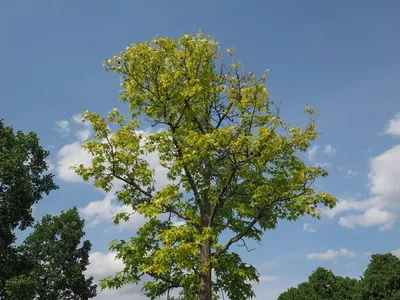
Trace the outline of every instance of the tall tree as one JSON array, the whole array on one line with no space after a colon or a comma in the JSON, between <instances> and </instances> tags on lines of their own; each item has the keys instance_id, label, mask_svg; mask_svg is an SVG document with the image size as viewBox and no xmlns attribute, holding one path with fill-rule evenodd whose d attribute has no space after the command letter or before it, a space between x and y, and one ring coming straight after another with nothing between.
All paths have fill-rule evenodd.
<instances>
[{"instance_id":1,"label":"tall tree","mask_svg":"<svg viewBox=\"0 0 400 300\"><path fill-rule=\"evenodd\" d=\"M1 298L5 280L11 276L24 266L13 245L15 238L14 230L17 229L23 230L30 226L34 220L32 216L32 206L40 200L44 194L48 194L49 192L58 188L53 179L53 175L45 173L48 168L44 159L50 154L39 145L39 141L35 133L31 132L26 134L20 131L14 133L13 128L4 124L3 120L0 120L0 298Z\"/></svg>"},{"instance_id":2,"label":"tall tree","mask_svg":"<svg viewBox=\"0 0 400 300\"><path fill-rule=\"evenodd\" d=\"M87 300L96 296L96 285L92 284L93 277L85 278L84 272L89 262L89 252L91 248L91 243L86 239L79 248L82 238L85 234L83 230L84 224L84 220L80 218L77 209L74 208L55 216L46 215L40 222L35 225L34 230L25 240L19 249L27 259L29 263L29 271L14 277L6 282L6 299L15 300Z\"/></svg>"},{"instance_id":3,"label":"tall tree","mask_svg":"<svg viewBox=\"0 0 400 300\"><path fill-rule=\"evenodd\" d=\"M181 299L194 299L209 300L223 290L230 299L247 299L254 296L251 281L258 281L258 274L254 266L244 263L238 254L231 252L231 246L246 239L260 240L265 230L275 228L279 218L293 220L303 215L319 216L318 204L334 207L336 198L322 192L316 192L313 185L316 179L326 176L327 172L319 167L309 167L297 156L301 152L305 152L318 135L314 121L315 112L308 106L304 111L311 121L303 128L290 125L281 118L265 87L266 75L259 77L255 74L245 72L241 63L233 58L233 50L227 49L232 63L222 63L218 44L210 37L200 33L196 36L186 34L177 40L158 37L150 41L134 44L111 59L105 61L105 68L122 75L122 87L121 100L129 104L129 116L128 120L116 109L112 110L106 119L97 114L85 111L82 117L90 122L95 132L94 140L84 142L84 146L94 157L91 167L76 166L76 171L86 180L93 177L95 186L110 191L114 179L122 180L123 186L117 193L117 199L146 217L147 221L129 241L114 241L110 246L124 262L125 270L102 282L102 287L117 288L126 283L138 282L143 275L147 275L154 280L145 282L143 288L146 294L153 299L158 296L168 294L171 289L180 288ZM169 184L159 187L155 181L155 174L146 160L146 155L158 155L160 163L168 172ZM144 118L160 130L147 134L138 130ZM116 223L130 218L129 214L118 214L115 219ZM221 239L221 233L234 233L226 242ZM118 129L112 133L109 123L118 125ZM181 226L175 226L173 220L186 222Z\"/></svg>"}]
</instances>

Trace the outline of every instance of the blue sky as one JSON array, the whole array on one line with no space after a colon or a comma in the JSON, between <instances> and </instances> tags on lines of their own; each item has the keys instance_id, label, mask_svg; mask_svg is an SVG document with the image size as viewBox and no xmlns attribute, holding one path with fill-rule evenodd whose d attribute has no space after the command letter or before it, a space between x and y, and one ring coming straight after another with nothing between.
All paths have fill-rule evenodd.
<instances>
[{"instance_id":1,"label":"blue sky","mask_svg":"<svg viewBox=\"0 0 400 300\"><path fill-rule=\"evenodd\" d=\"M55 214L74 205L78 206L87 220L87 236L93 243L91 274L99 278L122 267L107 252L109 241L117 237L128 237L141 222L140 218L125 228L114 228L109 221L113 213L121 209L111 197L80 181L67 170L68 165L87 159L79 148L79 140L89 133L73 117L85 108L103 114L118 106L119 78L103 71L102 62L132 43L150 39L158 34L175 38L185 33L196 33L200 28L220 42L222 48L232 47L248 69L259 71L270 69L268 85L272 98L277 102L282 102L281 116L292 123L302 122L301 108L309 104L321 114L316 123L322 133L312 149L304 158L311 164L325 164L331 176L319 183L320 187L342 200L336 210L322 214L322 220L302 219L294 223L281 222L276 230L266 233L262 245L249 254L243 253L244 259L258 266L263 280L256 288L258 299L274 299L287 288L303 281L318 266L329 268L339 275L358 277L368 264L370 253L384 253L399 250L400 152L400 114L399 88L400 74L400 40L398 36L400 5L398 1L225 1L72 1L1 1L0 6L0 117L17 129L37 132L43 146L51 151L50 161L60 188L37 205L35 213L38 219L45 213ZM119 291L101 293L97 299L104 300L118 295L119 299L130 299L134 295L141 299L139 289L127 287Z\"/></svg>"}]
</instances>

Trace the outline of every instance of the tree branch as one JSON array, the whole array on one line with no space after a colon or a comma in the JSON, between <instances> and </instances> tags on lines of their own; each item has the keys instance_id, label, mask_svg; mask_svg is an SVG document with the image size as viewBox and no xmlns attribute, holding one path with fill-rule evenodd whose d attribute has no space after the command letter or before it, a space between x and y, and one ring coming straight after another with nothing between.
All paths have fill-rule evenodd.
<instances>
[{"instance_id":1,"label":"tree branch","mask_svg":"<svg viewBox=\"0 0 400 300\"><path fill-rule=\"evenodd\" d=\"M265 206L261 208L260 208L257 214L245 229L229 240L223 248L213 254L214 257L217 258L222 254L227 251L232 244L242 239L246 234L250 232L253 227L258 221L262 216L262 215L266 208L266 206Z\"/></svg>"}]
</instances>

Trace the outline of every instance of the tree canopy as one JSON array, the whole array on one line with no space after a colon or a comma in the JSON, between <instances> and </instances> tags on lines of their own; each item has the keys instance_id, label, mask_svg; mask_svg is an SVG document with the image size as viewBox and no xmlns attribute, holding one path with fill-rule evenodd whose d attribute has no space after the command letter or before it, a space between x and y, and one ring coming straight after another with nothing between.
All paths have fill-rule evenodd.
<instances>
[{"instance_id":1,"label":"tree canopy","mask_svg":"<svg viewBox=\"0 0 400 300\"><path fill-rule=\"evenodd\" d=\"M332 271L327 270L323 268L319 268L310 275L308 282L301 283L297 288L290 288L279 296L278 300L304 300L308 299L317 300L326 300L330 299L347 300L393 300L400 299L400 259L390 253L386 254L377 254L373 255L369 264L361 279L356 279L345 277L335 276Z\"/></svg>"},{"instance_id":2,"label":"tree canopy","mask_svg":"<svg viewBox=\"0 0 400 300\"><path fill-rule=\"evenodd\" d=\"M45 215L34 227L34 230L24 241L18 250L25 259L26 267L24 271L10 279L6 283L6 299L15 300L87 300L96 296L96 285L92 284L93 277L85 278L84 272L89 262L89 252L91 248L91 243L86 239L79 248L82 238L85 234L83 230L84 224L84 220L80 218L77 209L73 208L56 216Z\"/></svg>"},{"instance_id":3,"label":"tree canopy","mask_svg":"<svg viewBox=\"0 0 400 300\"><path fill-rule=\"evenodd\" d=\"M91 246L90 241L84 241L79 248L83 234L84 221L80 218L76 208L72 209L54 217L47 215L38 223L34 226L34 230L23 242L20 246L16 246L15 230L24 230L33 225L32 207L41 200L44 195L58 188L53 179L53 175L47 172L48 168L46 162L49 152L43 149L40 145L36 134L32 132L25 134L21 131L14 133L13 127L7 126L0 119L0 300L82 300L91 298L96 295L96 285L92 284L92 278L85 279L84 272L89 262L89 253Z\"/></svg>"},{"instance_id":4,"label":"tree canopy","mask_svg":"<svg viewBox=\"0 0 400 300\"><path fill-rule=\"evenodd\" d=\"M362 299L381 299L385 300L387 299L400 300L400 259L389 252L388 254L377 254L373 255L371 261L363 275L363 276L360 282L361 288Z\"/></svg>"},{"instance_id":5,"label":"tree canopy","mask_svg":"<svg viewBox=\"0 0 400 300\"><path fill-rule=\"evenodd\" d=\"M318 204L334 207L336 199L328 194L316 190L314 184L318 178L328 176L322 167L307 166L298 155L305 152L318 135L314 120L316 112L308 106L304 110L309 122L304 128L291 125L281 118L278 108L270 98L265 84L267 76L246 72L242 63L234 58L233 49L228 49L229 62L224 62L217 41L199 32L196 36L185 34L177 40L159 37L149 41L134 44L105 62L105 68L122 76L120 100L128 104L129 117L114 108L105 119L94 112L84 111L83 119L90 122L95 132L94 139L86 141L83 146L93 157L91 166L75 166L76 172L86 180L93 179L96 187L109 192L117 180L123 184L116 194L118 200L148 220L129 241L117 240L112 242L110 247L124 263L124 270L101 282L103 288L118 288L127 283L138 283L146 275L142 290L152 299L162 295L173 300L169 290L177 289L180 293L179 299L196 299L209 300L223 292L231 299L247 299L254 296L251 283L259 281L256 267L242 261L239 255L231 251L233 245L246 239L261 240L264 231L275 228L279 219L295 220L304 215L319 217ZM157 175L146 160L150 155L157 156L162 167L167 169L168 184L161 186L156 179ZM155 128L151 134L140 129L145 119ZM122 213L115 216L115 223L129 220L131 215ZM221 239L221 233L232 234L228 240Z\"/></svg>"},{"instance_id":6,"label":"tree canopy","mask_svg":"<svg viewBox=\"0 0 400 300\"><path fill-rule=\"evenodd\" d=\"M15 237L14 229L24 230L32 224L34 220L32 216L32 206L42 199L43 195L58 188L53 179L53 175L46 173L48 168L45 160L49 153L40 146L37 136L33 131L25 134L21 131L15 132L11 126L6 126L3 120L0 120L0 267L0 299L3 291L5 281L21 268L23 268L23 264L18 257L16 250L13 245Z\"/></svg>"}]
</instances>

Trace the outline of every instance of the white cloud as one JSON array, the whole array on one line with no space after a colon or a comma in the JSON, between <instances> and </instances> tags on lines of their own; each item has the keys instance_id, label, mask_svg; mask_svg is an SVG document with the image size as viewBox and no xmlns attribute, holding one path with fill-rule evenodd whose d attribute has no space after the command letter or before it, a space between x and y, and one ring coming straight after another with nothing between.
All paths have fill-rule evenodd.
<instances>
[{"instance_id":1,"label":"white cloud","mask_svg":"<svg viewBox=\"0 0 400 300\"><path fill-rule=\"evenodd\" d=\"M69 121L67 120L58 120L60 121L56 121L56 123L57 127L53 129L56 131L62 133L63 136L68 136L70 134Z\"/></svg>"},{"instance_id":2,"label":"white cloud","mask_svg":"<svg viewBox=\"0 0 400 300\"><path fill-rule=\"evenodd\" d=\"M61 180L68 182L84 182L79 175L69 168L73 165L79 164L83 164L90 167L92 158L90 154L86 150L82 148L80 142L73 142L75 143L65 145L58 151L57 174Z\"/></svg>"},{"instance_id":3,"label":"white cloud","mask_svg":"<svg viewBox=\"0 0 400 300\"><path fill-rule=\"evenodd\" d=\"M394 135L399 136L400 134L400 113L397 113L395 117L393 119L389 120L389 123L385 131L386 134Z\"/></svg>"},{"instance_id":4,"label":"white cloud","mask_svg":"<svg viewBox=\"0 0 400 300\"><path fill-rule=\"evenodd\" d=\"M397 181L400 177L400 145L396 145L383 153L370 159L370 170L368 174L370 194L367 198L362 200L346 199L341 199L335 208L331 209L322 209L322 214L331 218L342 215L339 219L339 224L347 228L368 227L378 227L382 230L389 230L393 228L400 213L400 186ZM348 175L355 175L355 173L348 171Z\"/></svg>"},{"instance_id":5,"label":"white cloud","mask_svg":"<svg viewBox=\"0 0 400 300\"><path fill-rule=\"evenodd\" d=\"M84 141L88 139L90 137L91 133L89 129L82 129L84 130L79 130L76 132L76 136L77 136L79 140Z\"/></svg>"},{"instance_id":6,"label":"white cloud","mask_svg":"<svg viewBox=\"0 0 400 300\"><path fill-rule=\"evenodd\" d=\"M121 221L119 226L123 228L136 228L141 225L145 223L146 219L141 215L134 213L133 209L126 205L118 205L118 202L116 201L114 193L111 191L104 196L106 197L102 200L90 202L87 206L83 208L79 208L79 211L82 217L88 222L89 226L94 226L103 223L112 223L114 216L118 213L125 213L132 214L128 222Z\"/></svg>"},{"instance_id":7,"label":"white cloud","mask_svg":"<svg viewBox=\"0 0 400 300\"><path fill-rule=\"evenodd\" d=\"M392 251L391 253L399 258L400 258L400 248L397 249Z\"/></svg>"},{"instance_id":8,"label":"white cloud","mask_svg":"<svg viewBox=\"0 0 400 300\"><path fill-rule=\"evenodd\" d=\"M312 225L308 223L304 223L303 226L303 230L304 232L308 232L312 233L316 232L316 229L311 226Z\"/></svg>"},{"instance_id":9,"label":"white cloud","mask_svg":"<svg viewBox=\"0 0 400 300\"><path fill-rule=\"evenodd\" d=\"M58 125L53 129L56 131L61 133L63 137L69 136L72 130L73 131L74 131L79 140L87 140L90 135L90 131L89 129L90 125L88 122L84 123L81 117L82 116L78 114L73 116L70 120L62 120L56 121L56 125ZM77 127L82 127L83 125L84 129L77 129ZM75 124L72 129L71 130L71 125L72 125Z\"/></svg>"},{"instance_id":10,"label":"white cloud","mask_svg":"<svg viewBox=\"0 0 400 300\"><path fill-rule=\"evenodd\" d=\"M380 226L380 230L384 231L392 229L395 223L396 218L393 213L382 210L378 207L373 207L366 210L363 214L359 215L353 215L343 216L339 218L339 224L345 227L350 228L355 228L359 226L365 227L369 227Z\"/></svg>"},{"instance_id":11,"label":"white cloud","mask_svg":"<svg viewBox=\"0 0 400 300\"><path fill-rule=\"evenodd\" d=\"M124 212L127 213L132 214L128 222L120 221L120 226L123 228L136 228L145 222L145 218L144 217L133 212L130 206L121 205L116 201L115 192L119 190L123 184L118 180L114 180L112 191L105 193L104 199L90 202L86 207L80 208L80 212L87 221L90 226L94 226L103 223L111 223L114 216L118 213ZM73 183L81 183L83 182L82 178L69 168L74 165L81 164L87 167L91 165L92 156L87 151L81 147L81 143L77 141L71 144L65 145L58 151L57 174L61 180ZM169 183L167 176L168 169L162 167L159 162L158 153L154 152L142 157L149 163L149 167L155 171L155 185L157 189ZM79 121L75 116L75 122ZM140 132L145 134L147 132Z\"/></svg>"},{"instance_id":12,"label":"white cloud","mask_svg":"<svg viewBox=\"0 0 400 300\"><path fill-rule=\"evenodd\" d=\"M400 176L400 145L396 145L381 154L370 159L370 170L368 174L370 196L362 200L346 199L342 199L334 209L330 210L322 209L323 215L333 218L341 214L346 214L339 218L339 224L349 228L378 226L381 230L389 230L393 228L400 214L400 185L398 183ZM392 135L400 135L400 112L394 118L390 120L385 132ZM359 173L349 168L346 173L346 177L355 176ZM340 172L344 171L343 167L339 167Z\"/></svg>"},{"instance_id":13,"label":"white cloud","mask_svg":"<svg viewBox=\"0 0 400 300\"><path fill-rule=\"evenodd\" d=\"M102 291L98 287L98 295L93 299L98 300L108 300L112 299L125 300L133 300L131 299L140 300L148 300L149 298L145 296L143 292L140 291L140 287L132 284L130 285L125 285L118 289L106 289Z\"/></svg>"},{"instance_id":14,"label":"white cloud","mask_svg":"<svg viewBox=\"0 0 400 300\"><path fill-rule=\"evenodd\" d=\"M93 276L96 281L98 281L119 271L123 270L124 266L122 260L116 258L116 253L112 252L107 253L97 252L90 253L89 261L90 263L87 268L86 272L85 272L87 276Z\"/></svg>"},{"instance_id":15,"label":"white cloud","mask_svg":"<svg viewBox=\"0 0 400 300\"><path fill-rule=\"evenodd\" d=\"M71 120L73 124L78 125L77 127L80 127L80 129L76 129L75 133L79 140L82 141L86 140L90 137L91 133L90 128L91 127L89 122L87 122L85 123L82 118L81 114L76 114L72 116Z\"/></svg>"},{"instance_id":16,"label":"white cloud","mask_svg":"<svg viewBox=\"0 0 400 300\"><path fill-rule=\"evenodd\" d=\"M320 163L316 163L315 166L323 168L327 168L331 166L332 165L328 162L324 162Z\"/></svg>"},{"instance_id":17,"label":"white cloud","mask_svg":"<svg viewBox=\"0 0 400 300\"><path fill-rule=\"evenodd\" d=\"M57 172L60 178L61 179L67 182L84 182L70 167L74 165L81 164L85 166L90 166L93 157L85 150L81 148L82 144L79 140L73 143L64 145L58 152ZM157 189L171 182L167 177L168 170L160 165L158 152L153 152L140 157L147 161L150 168L154 170L155 178L155 185ZM90 132L87 128L83 130L80 130L76 133L80 140L85 140L90 137ZM136 132L146 135L152 134L141 130ZM79 122L78 115L73 117L74 122Z\"/></svg>"},{"instance_id":18,"label":"white cloud","mask_svg":"<svg viewBox=\"0 0 400 300\"><path fill-rule=\"evenodd\" d=\"M370 189L372 194L382 197L386 204L395 204L391 206L398 206L400 198L400 186L399 182L400 174L400 145L398 145L371 159L370 163L371 169L368 175L371 185Z\"/></svg>"},{"instance_id":19,"label":"white cloud","mask_svg":"<svg viewBox=\"0 0 400 300\"><path fill-rule=\"evenodd\" d=\"M172 183L167 177L168 169L165 168L160 165L159 157L159 153L157 152L153 152L149 154L148 154L144 157L143 157L148 163L150 168L154 170L155 178L155 185L156 189L158 189L167 184Z\"/></svg>"},{"instance_id":20,"label":"white cloud","mask_svg":"<svg viewBox=\"0 0 400 300\"><path fill-rule=\"evenodd\" d=\"M345 227L353 229L359 227L372 227L379 226L382 231L393 229L396 219L396 214L384 209L384 202L382 197L375 197L364 200L353 200L355 199L343 200L339 199L337 205L332 209L322 209L322 215L330 218L334 218L343 214L348 213L344 216L341 216L338 221L339 224Z\"/></svg>"},{"instance_id":21,"label":"white cloud","mask_svg":"<svg viewBox=\"0 0 400 300\"><path fill-rule=\"evenodd\" d=\"M345 248L338 249L340 250L329 249L325 252L321 253L311 253L306 256L308 260L332 260L332 261L340 257L355 257L355 253Z\"/></svg>"},{"instance_id":22,"label":"white cloud","mask_svg":"<svg viewBox=\"0 0 400 300\"><path fill-rule=\"evenodd\" d=\"M308 160L312 162L313 161L315 160L319 147L320 146L314 145L312 147L308 149L306 153L307 153L308 159Z\"/></svg>"},{"instance_id":23,"label":"white cloud","mask_svg":"<svg viewBox=\"0 0 400 300\"><path fill-rule=\"evenodd\" d=\"M124 266L123 262L120 260L115 258L115 253L109 252L110 253L92 252L89 258L90 263L85 273L86 276L92 276L97 284L101 279L114 274L122 270ZM100 300L107 300L112 299L125 300L129 300L133 299L142 300L148 299L140 290L140 286L129 284L122 287L118 289L106 289L101 291L99 286L98 288L98 295L93 299Z\"/></svg>"},{"instance_id":24,"label":"white cloud","mask_svg":"<svg viewBox=\"0 0 400 300\"><path fill-rule=\"evenodd\" d=\"M73 123L77 124L78 125L82 125L89 126L89 123L85 123L83 122L81 114L77 114L73 115L71 119Z\"/></svg>"},{"instance_id":25,"label":"white cloud","mask_svg":"<svg viewBox=\"0 0 400 300\"><path fill-rule=\"evenodd\" d=\"M364 251L366 252L362 252L361 255L363 257L369 257L373 254L372 251Z\"/></svg>"},{"instance_id":26,"label":"white cloud","mask_svg":"<svg viewBox=\"0 0 400 300\"><path fill-rule=\"evenodd\" d=\"M186 222L184 221L174 221L173 224L173 226L177 227L181 226L186 225Z\"/></svg>"},{"instance_id":27,"label":"white cloud","mask_svg":"<svg viewBox=\"0 0 400 300\"><path fill-rule=\"evenodd\" d=\"M261 276L260 275L259 280L261 283L268 282L274 282L280 280L280 277L278 276Z\"/></svg>"},{"instance_id":28,"label":"white cloud","mask_svg":"<svg viewBox=\"0 0 400 300\"><path fill-rule=\"evenodd\" d=\"M350 169L348 169L346 173L346 178L353 177L358 175L358 172L354 170Z\"/></svg>"},{"instance_id":29,"label":"white cloud","mask_svg":"<svg viewBox=\"0 0 400 300\"><path fill-rule=\"evenodd\" d=\"M334 218L339 215L349 211L358 211L362 212L368 208L373 207L379 199L372 198L367 200L358 200L350 198L351 199L338 199L336 206L332 209L327 208L323 208L321 211L323 216L325 216L329 218Z\"/></svg>"},{"instance_id":30,"label":"white cloud","mask_svg":"<svg viewBox=\"0 0 400 300\"><path fill-rule=\"evenodd\" d=\"M48 167L48 171L51 172L54 170L55 170L55 166L50 159L45 159L46 164Z\"/></svg>"},{"instance_id":31,"label":"white cloud","mask_svg":"<svg viewBox=\"0 0 400 300\"><path fill-rule=\"evenodd\" d=\"M334 157L336 153L336 149L331 146L330 144L326 144L324 147L324 152L332 157Z\"/></svg>"}]
</instances>

